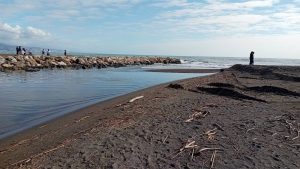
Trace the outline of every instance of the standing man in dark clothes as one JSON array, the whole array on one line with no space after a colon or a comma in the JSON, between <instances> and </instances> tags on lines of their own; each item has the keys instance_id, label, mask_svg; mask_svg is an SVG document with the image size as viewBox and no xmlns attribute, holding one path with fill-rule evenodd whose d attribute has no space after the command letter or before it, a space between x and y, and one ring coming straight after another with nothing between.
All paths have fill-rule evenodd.
<instances>
[{"instance_id":1,"label":"standing man in dark clothes","mask_svg":"<svg viewBox=\"0 0 300 169\"><path fill-rule=\"evenodd\" d=\"M42 52L42 56L46 55L45 54L45 50L43 48Z\"/></svg>"},{"instance_id":2,"label":"standing man in dark clothes","mask_svg":"<svg viewBox=\"0 0 300 169\"><path fill-rule=\"evenodd\" d=\"M67 51L65 49L64 51L64 56L68 55L67 54Z\"/></svg>"},{"instance_id":3,"label":"standing man in dark clothes","mask_svg":"<svg viewBox=\"0 0 300 169\"><path fill-rule=\"evenodd\" d=\"M250 56L249 60L250 58L250 63L248 64L253 65L254 63L254 52L252 51L251 51Z\"/></svg>"},{"instance_id":4,"label":"standing man in dark clothes","mask_svg":"<svg viewBox=\"0 0 300 169\"><path fill-rule=\"evenodd\" d=\"M16 55L20 54L19 53L19 48L20 47L16 46Z\"/></svg>"},{"instance_id":5,"label":"standing man in dark clothes","mask_svg":"<svg viewBox=\"0 0 300 169\"><path fill-rule=\"evenodd\" d=\"M47 52L47 56L50 56L50 50L48 48Z\"/></svg>"}]
</instances>

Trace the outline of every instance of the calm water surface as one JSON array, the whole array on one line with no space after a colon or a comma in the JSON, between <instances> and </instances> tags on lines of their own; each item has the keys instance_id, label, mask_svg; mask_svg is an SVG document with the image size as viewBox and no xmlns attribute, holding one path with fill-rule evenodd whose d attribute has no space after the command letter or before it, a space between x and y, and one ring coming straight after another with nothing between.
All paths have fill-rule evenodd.
<instances>
[{"instance_id":1,"label":"calm water surface","mask_svg":"<svg viewBox=\"0 0 300 169\"><path fill-rule=\"evenodd\" d=\"M125 68L92 69L84 70L44 70L37 72L18 72L6 73L0 72L0 139L12 134L54 118L83 107L134 91L155 85L176 80L206 75L208 74L191 74L169 73L146 72L139 67L127 67Z\"/></svg>"}]
</instances>

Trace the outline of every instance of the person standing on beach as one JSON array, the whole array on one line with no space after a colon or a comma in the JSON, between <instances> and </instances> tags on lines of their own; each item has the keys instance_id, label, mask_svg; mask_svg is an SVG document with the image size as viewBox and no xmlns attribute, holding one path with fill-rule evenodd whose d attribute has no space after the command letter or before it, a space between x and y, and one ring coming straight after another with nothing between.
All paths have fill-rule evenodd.
<instances>
[{"instance_id":1,"label":"person standing on beach","mask_svg":"<svg viewBox=\"0 0 300 169\"><path fill-rule=\"evenodd\" d=\"M16 46L16 55L20 54L19 53L19 48L20 47Z\"/></svg>"},{"instance_id":2,"label":"person standing on beach","mask_svg":"<svg viewBox=\"0 0 300 169\"><path fill-rule=\"evenodd\" d=\"M249 60L250 58L250 63L248 64L253 65L254 63L254 52L252 51L251 51L250 56Z\"/></svg>"},{"instance_id":3,"label":"person standing on beach","mask_svg":"<svg viewBox=\"0 0 300 169\"><path fill-rule=\"evenodd\" d=\"M68 55L67 54L67 51L65 49L64 51L64 56Z\"/></svg>"},{"instance_id":4,"label":"person standing on beach","mask_svg":"<svg viewBox=\"0 0 300 169\"><path fill-rule=\"evenodd\" d=\"M43 48L42 52L42 56L46 55L45 54L45 50Z\"/></svg>"}]
</instances>

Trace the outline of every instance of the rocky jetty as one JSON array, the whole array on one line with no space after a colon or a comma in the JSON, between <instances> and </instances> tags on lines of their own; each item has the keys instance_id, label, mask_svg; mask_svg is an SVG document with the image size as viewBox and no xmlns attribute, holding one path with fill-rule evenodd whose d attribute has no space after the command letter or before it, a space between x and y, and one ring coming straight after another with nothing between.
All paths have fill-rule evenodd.
<instances>
[{"instance_id":1,"label":"rocky jetty","mask_svg":"<svg viewBox=\"0 0 300 169\"><path fill-rule=\"evenodd\" d=\"M160 57L86 57L64 56L28 56L18 55L14 56L8 55L0 55L0 71L17 70L33 71L37 71L41 69L52 68L73 68L80 69L95 68L118 67L123 67L129 65L150 65L155 63L170 64L168 63L176 64L180 64L180 60L178 59L167 57L166 58Z\"/></svg>"}]
</instances>

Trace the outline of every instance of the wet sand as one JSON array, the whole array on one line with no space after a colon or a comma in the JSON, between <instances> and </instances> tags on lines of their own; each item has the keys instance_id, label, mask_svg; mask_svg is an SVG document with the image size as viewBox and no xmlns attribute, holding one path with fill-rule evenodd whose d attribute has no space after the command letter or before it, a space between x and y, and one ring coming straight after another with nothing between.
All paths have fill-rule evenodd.
<instances>
[{"instance_id":1,"label":"wet sand","mask_svg":"<svg viewBox=\"0 0 300 169\"><path fill-rule=\"evenodd\" d=\"M12 137L0 141L0 168L191 168L285 168L300 169L300 82L300 67L250 66L237 65L222 72L203 78L194 78L156 86L103 102L80 110L49 122ZM134 100L137 96L144 96Z\"/></svg>"},{"instance_id":2,"label":"wet sand","mask_svg":"<svg viewBox=\"0 0 300 169\"><path fill-rule=\"evenodd\" d=\"M216 73L221 71L222 70L224 69L151 69L147 70L146 68L146 71L155 72L161 72L176 73Z\"/></svg>"}]
</instances>

